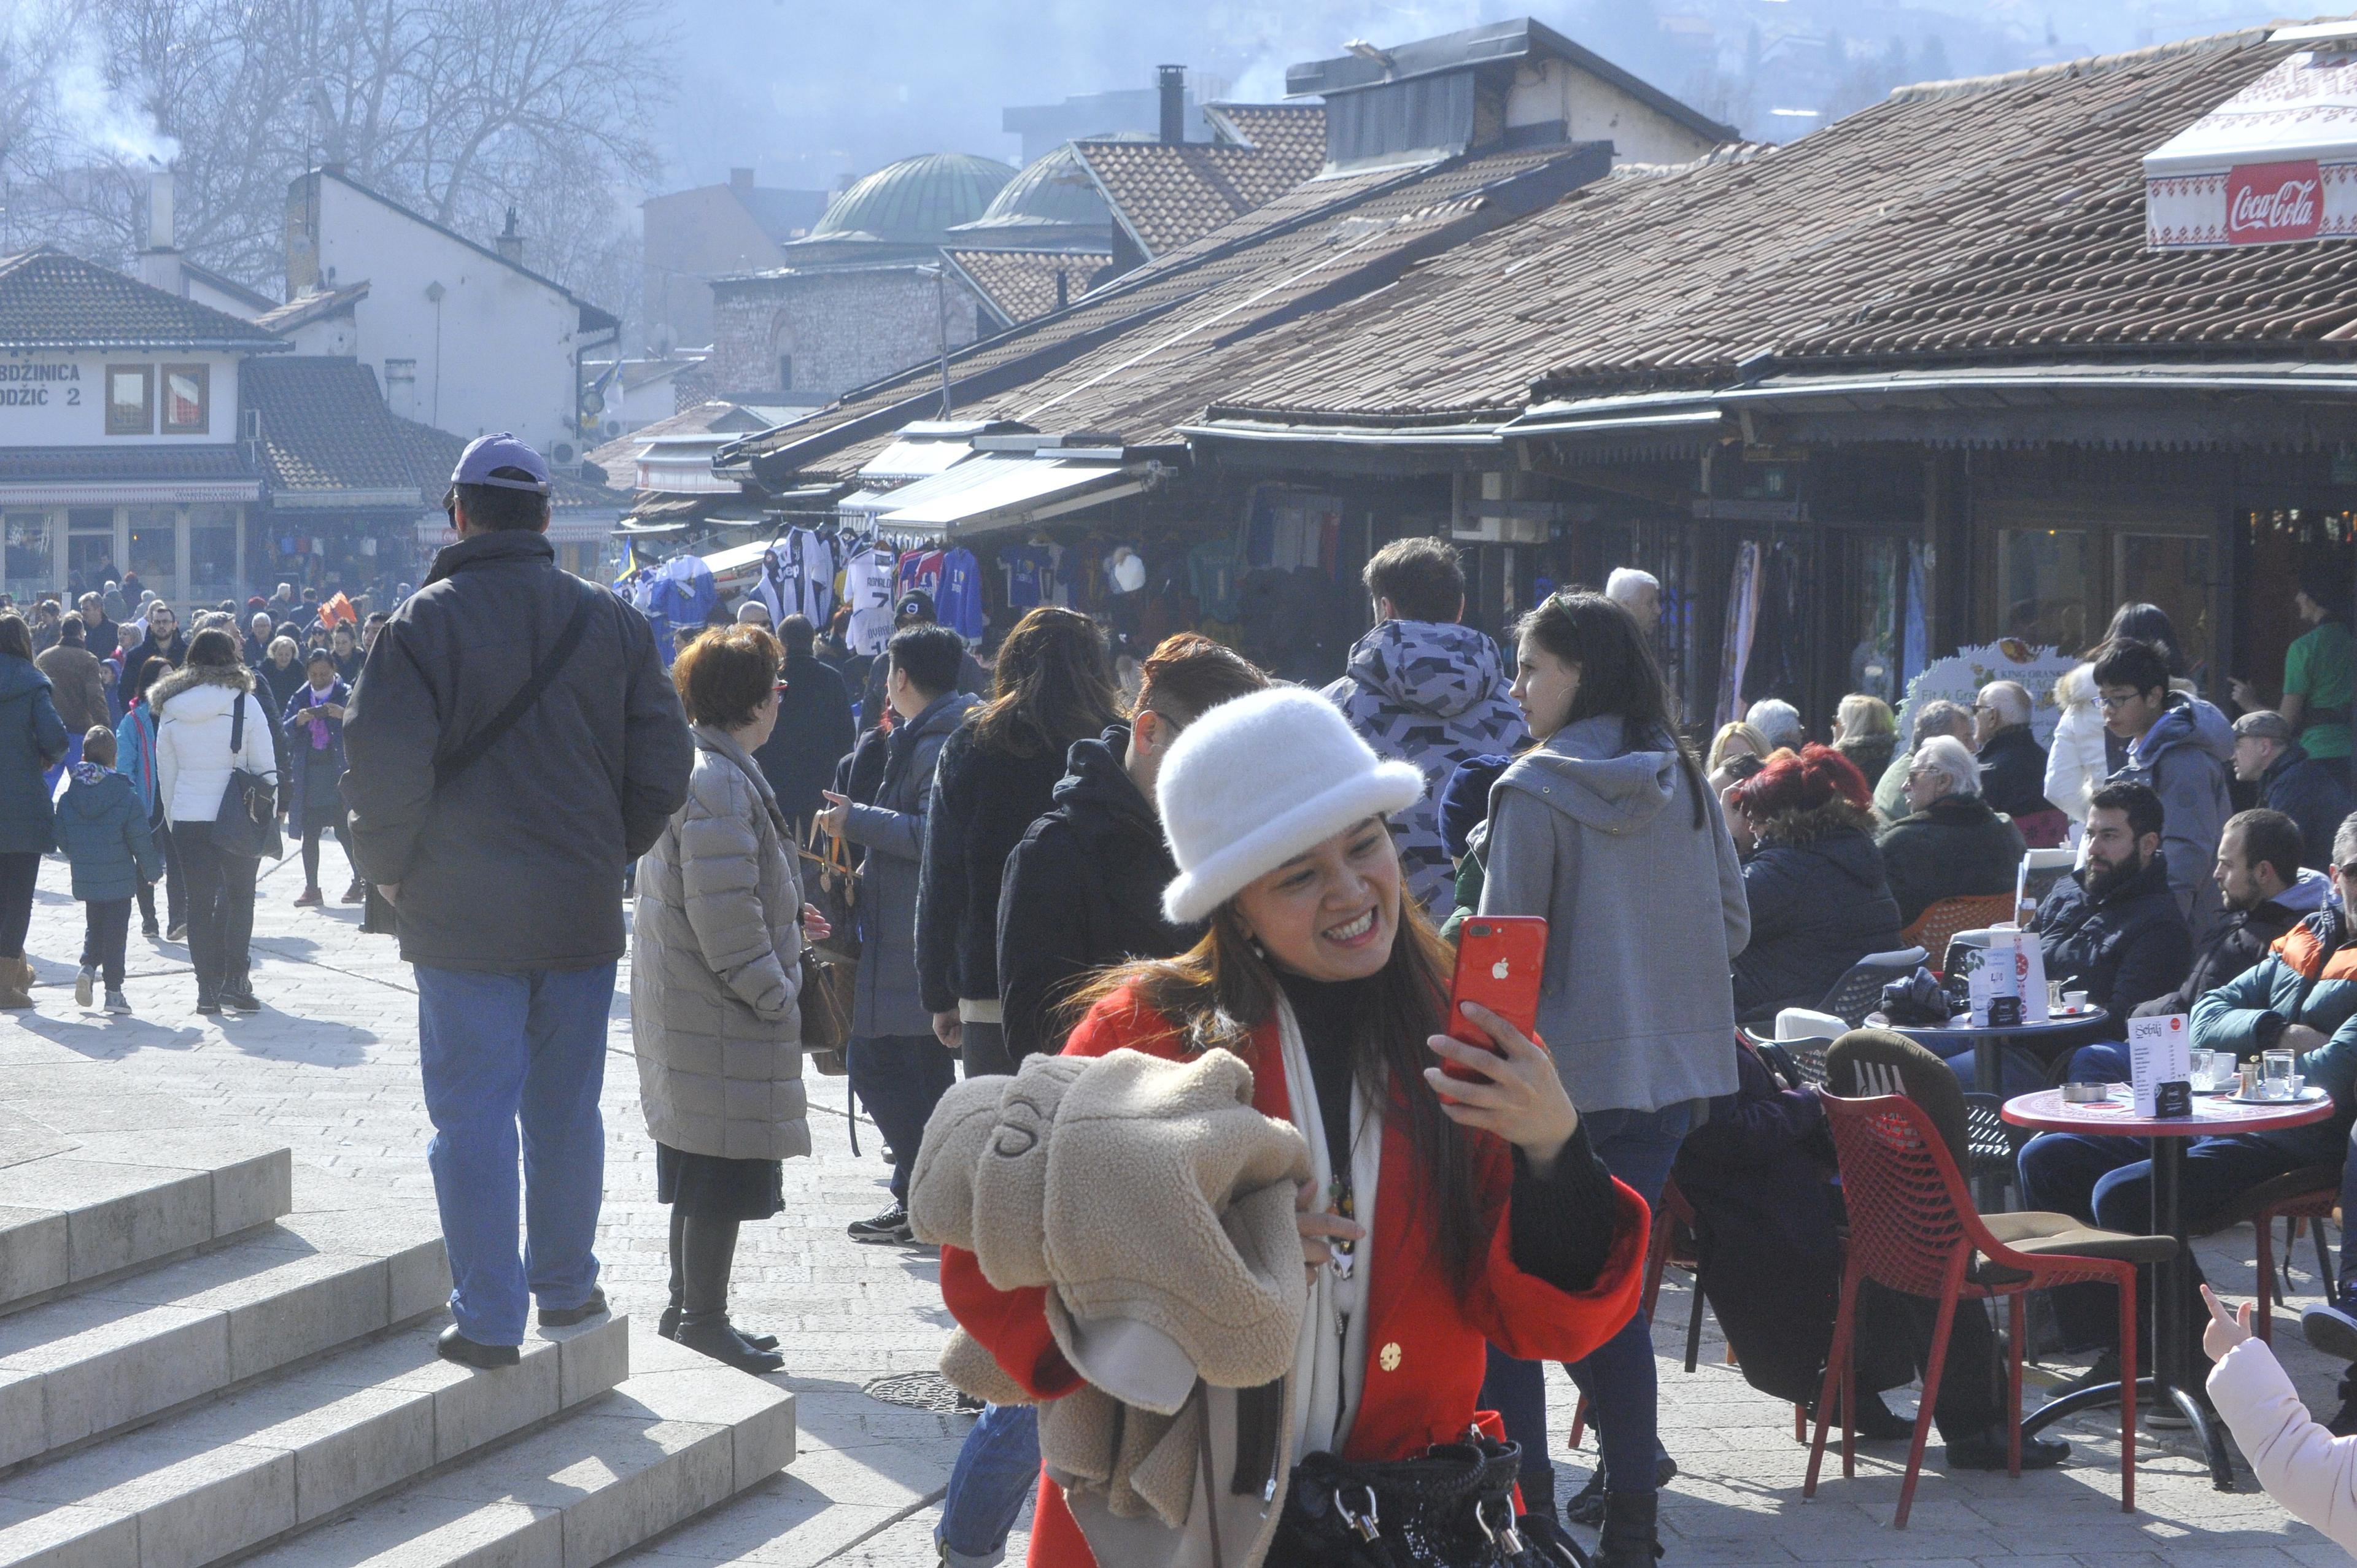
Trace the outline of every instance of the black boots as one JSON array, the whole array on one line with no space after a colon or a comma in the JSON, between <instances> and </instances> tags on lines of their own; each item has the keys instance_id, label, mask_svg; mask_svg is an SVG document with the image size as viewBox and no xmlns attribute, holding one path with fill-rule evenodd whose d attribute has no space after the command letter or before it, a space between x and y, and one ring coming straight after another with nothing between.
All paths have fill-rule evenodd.
<instances>
[{"instance_id":1,"label":"black boots","mask_svg":"<svg viewBox=\"0 0 2357 1568\"><path fill-rule=\"evenodd\" d=\"M1652 1568L1664 1553L1658 1536L1658 1492L1632 1493L1606 1492L1603 1525L1593 1561L1596 1568Z\"/></svg>"},{"instance_id":2,"label":"black boots","mask_svg":"<svg viewBox=\"0 0 2357 1568\"><path fill-rule=\"evenodd\" d=\"M684 1215L674 1205L671 1228L672 1294L676 1306L664 1314L660 1332L680 1344L747 1372L760 1374L780 1370L784 1361L772 1349L750 1343L728 1324L726 1308L728 1283L739 1230L738 1221Z\"/></svg>"}]
</instances>

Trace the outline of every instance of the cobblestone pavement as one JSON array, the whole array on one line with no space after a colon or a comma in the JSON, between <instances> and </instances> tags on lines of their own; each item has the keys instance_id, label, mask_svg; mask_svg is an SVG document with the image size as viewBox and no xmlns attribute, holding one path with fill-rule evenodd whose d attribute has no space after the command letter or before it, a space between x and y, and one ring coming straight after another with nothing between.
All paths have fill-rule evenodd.
<instances>
[{"instance_id":1,"label":"cobblestone pavement","mask_svg":"<svg viewBox=\"0 0 2357 1568\"><path fill-rule=\"evenodd\" d=\"M1663 1438L1683 1469L1663 1506L1671 1566L1900 1562L2034 1568L2197 1563L2212 1568L2346 1563L2342 1553L2244 1483L2235 1494L2218 1494L2178 1434L2144 1434L2136 1516L2116 1508L2116 1421L2107 1437L2100 1414L2064 1423L2076 1453L2064 1469L2023 1477L1943 1473L1932 1449L1908 1530L1890 1530L1904 1448L1867 1449L1856 1480L1843 1481L1835 1464L1813 1503L1799 1498L1805 1455L1792 1440L1792 1411L1743 1386L1711 1325L1695 1373L1680 1365L1690 1295L1674 1270L1659 1311ZM129 1019L83 1012L70 995L82 925L60 861L44 865L29 948L40 978L35 1013L0 1014L0 1061L81 1058L121 1062L128 1080L177 1095L223 1121L282 1137L301 1164L367 1183L391 1204L430 1204L413 986L389 940L361 935L355 908L295 909L300 873L293 858L265 869L257 906L254 983L266 1009L253 1017L196 1018L185 950L133 935ZM625 1558L640 1568L901 1564L931 1562L931 1525L966 1421L880 1403L861 1391L878 1376L930 1369L948 1327L929 1255L850 1243L843 1227L886 1202L873 1127L860 1124L862 1157L850 1155L843 1080L812 1079L815 1158L787 1164L788 1212L745 1232L733 1310L738 1321L780 1333L799 1402L801 1455L785 1474ZM650 1326L665 1296L665 1230L631 1068L627 995L616 998L605 1100L608 1156L602 1253L609 1294ZM2308 1351L2287 1316L2276 1340L2315 1410L2330 1410L2336 1371ZM2203 1244L2205 1267L2229 1295L2251 1288L2248 1230ZM1560 1369L1551 1372L1560 1487L1566 1496L1586 1476L1588 1455L1563 1451L1573 1403ZM2296 1257L2294 1309L2316 1288ZM329 848L324 882L340 886L341 858Z\"/></svg>"}]
</instances>

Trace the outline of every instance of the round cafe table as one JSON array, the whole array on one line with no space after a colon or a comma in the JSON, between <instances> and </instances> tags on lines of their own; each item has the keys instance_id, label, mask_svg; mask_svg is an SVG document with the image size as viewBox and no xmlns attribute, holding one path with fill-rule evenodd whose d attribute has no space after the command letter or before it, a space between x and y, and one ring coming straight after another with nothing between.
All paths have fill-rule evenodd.
<instances>
[{"instance_id":1,"label":"round cafe table","mask_svg":"<svg viewBox=\"0 0 2357 1568\"><path fill-rule=\"evenodd\" d=\"M2179 1245L2172 1259L2157 1266L2152 1313L2155 1328L2152 1354L2154 1376L2137 1380L2139 1397L2151 1400L2150 1410L2171 1402L2187 1417L2207 1456L2216 1490L2233 1491L2233 1473L2222 1432L2182 1382L2180 1305L2191 1245L2179 1214L2184 1143L2191 1138L2278 1130L2328 1120L2335 1112L2330 1094L2308 1102L2242 1103L2216 1095L2195 1095L2188 1118L2139 1118L2124 1085L2112 1085L2113 1098L2088 1104L2069 1103L2061 1090L2044 1090L2006 1102L2001 1112L2006 1122L2035 1130L2148 1139L2152 1167L2150 1234L2169 1234ZM2080 1410L2118 1402L2119 1384L2099 1384L2049 1402L2022 1423L2025 1438Z\"/></svg>"},{"instance_id":2,"label":"round cafe table","mask_svg":"<svg viewBox=\"0 0 2357 1568\"><path fill-rule=\"evenodd\" d=\"M1945 1058L1958 1053L1959 1045L1970 1045L1974 1060L1974 1091L1994 1095L2001 1091L2002 1046L2017 1043L2035 1043L2079 1034L2107 1022L2110 1015L2104 1008L2090 1006L2079 1012L2041 1022L2029 1022L2009 1026L1973 1026L1969 1015L1960 1015L1943 1026L1904 1026L1879 1022L1880 1015L1871 1015L1867 1021L1878 1027L1889 1027Z\"/></svg>"}]
</instances>

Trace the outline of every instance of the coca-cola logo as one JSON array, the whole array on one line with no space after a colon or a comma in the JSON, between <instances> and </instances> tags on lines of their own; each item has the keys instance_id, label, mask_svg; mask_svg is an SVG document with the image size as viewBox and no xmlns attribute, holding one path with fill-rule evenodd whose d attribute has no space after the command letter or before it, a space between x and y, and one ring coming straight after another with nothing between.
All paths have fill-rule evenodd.
<instances>
[{"instance_id":1,"label":"coca-cola logo","mask_svg":"<svg viewBox=\"0 0 2357 1568\"><path fill-rule=\"evenodd\" d=\"M2239 166L2230 169L2227 181L2227 236L2230 243L2244 244L2289 242L2314 238L2322 222L2320 174L2315 159L2269 164Z\"/></svg>"}]
</instances>

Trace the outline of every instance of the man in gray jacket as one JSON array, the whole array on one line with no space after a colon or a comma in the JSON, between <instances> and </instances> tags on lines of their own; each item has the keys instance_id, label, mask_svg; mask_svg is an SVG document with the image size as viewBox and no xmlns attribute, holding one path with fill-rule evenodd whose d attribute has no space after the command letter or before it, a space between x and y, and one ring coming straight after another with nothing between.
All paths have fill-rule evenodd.
<instances>
[{"instance_id":1,"label":"man in gray jacket","mask_svg":"<svg viewBox=\"0 0 2357 1568\"><path fill-rule=\"evenodd\" d=\"M862 946L848 1057L850 1085L894 1153L890 1207L872 1219L853 1223L848 1232L856 1241L905 1244L913 1235L905 1206L909 1175L928 1118L940 1097L955 1079L956 1055L940 1044L920 992L915 947L917 892L928 809L939 752L978 699L956 690L965 645L952 629L920 621L896 632L888 646L885 693L898 722L887 743L885 772L873 802L857 802L832 790L816 820L825 830L866 849L860 913Z\"/></svg>"},{"instance_id":2,"label":"man in gray jacket","mask_svg":"<svg viewBox=\"0 0 2357 1568\"><path fill-rule=\"evenodd\" d=\"M684 799L694 752L679 700L658 661L650 624L612 594L558 570L547 539L549 471L533 449L503 434L478 438L462 454L445 501L460 540L439 553L424 586L396 609L370 650L344 721L353 855L362 874L394 905L401 950L417 978L425 1097L436 1131L428 1153L454 1282L443 1356L477 1368L516 1364L530 1297L537 1296L543 1326L574 1324L607 1310L592 1249L602 1195L603 1132L598 1107L616 967L627 945L619 898L624 867L653 843ZM519 1121L525 1164L527 1262L517 1254Z\"/></svg>"}]
</instances>

